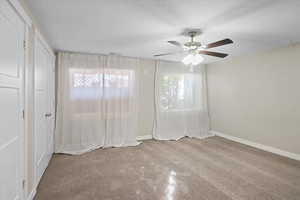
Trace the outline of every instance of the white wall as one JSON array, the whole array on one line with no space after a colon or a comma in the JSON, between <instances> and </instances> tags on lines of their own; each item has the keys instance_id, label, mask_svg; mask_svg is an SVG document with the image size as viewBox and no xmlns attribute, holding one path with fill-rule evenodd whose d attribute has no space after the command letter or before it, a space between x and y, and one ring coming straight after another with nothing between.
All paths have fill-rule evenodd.
<instances>
[{"instance_id":1,"label":"white wall","mask_svg":"<svg viewBox=\"0 0 300 200\"><path fill-rule=\"evenodd\" d=\"M236 58L230 60L208 65L207 70L208 90L209 106L211 121L211 129L220 132L233 136L294 153L300 154L300 45L273 50L269 52Z\"/></svg>"}]
</instances>

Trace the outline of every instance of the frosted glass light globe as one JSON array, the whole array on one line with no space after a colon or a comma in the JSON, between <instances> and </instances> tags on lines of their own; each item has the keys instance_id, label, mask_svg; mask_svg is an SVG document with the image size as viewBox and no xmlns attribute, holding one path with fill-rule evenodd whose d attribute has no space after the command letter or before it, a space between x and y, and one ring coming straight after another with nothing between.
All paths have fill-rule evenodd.
<instances>
[{"instance_id":1,"label":"frosted glass light globe","mask_svg":"<svg viewBox=\"0 0 300 200\"><path fill-rule=\"evenodd\" d=\"M183 58L182 62L186 65L197 65L201 63L204 59L201 55L197 54L191 54L187 55L187 56Z\"/></svg>"}]
</instances>

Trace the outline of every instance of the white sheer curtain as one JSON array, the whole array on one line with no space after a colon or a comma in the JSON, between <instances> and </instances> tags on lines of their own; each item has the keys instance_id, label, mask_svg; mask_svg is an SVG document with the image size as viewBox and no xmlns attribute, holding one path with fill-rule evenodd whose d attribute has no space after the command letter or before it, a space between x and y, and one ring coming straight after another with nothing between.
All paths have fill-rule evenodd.
<instances>
[{"instance_id":1,"label":"white sheer curtain","mask_svg":"<svg viewBox=\"0 0 300 200\"><path fill-rule=\"evenodd\" d=\"M155 90L155 96L156 118L153 131L153 138L161 140L176 140L186 136L198 138L203 138L209 136L209 124L207 108L206 95L205 72L205 68L200 66L194 67L192 71L190 67L185 66L180 63L172 62L158 61L156 67Z\"/></svg>"},{"instance_id":2,"label":"white sheer curtain","mask_svg":"<svg viewBox=\"0 0 300 200\"><path fill-rule=\"evenodd\" d=\"M59 153L80 154L101 147L109 147L132 146L140 144L136 141L137 129L137 82L138 59L113 56L90 55L67 53L59 53L58 58L58 84L57 123L55 137L55 152Z\"/></svg>"}]
</instances>

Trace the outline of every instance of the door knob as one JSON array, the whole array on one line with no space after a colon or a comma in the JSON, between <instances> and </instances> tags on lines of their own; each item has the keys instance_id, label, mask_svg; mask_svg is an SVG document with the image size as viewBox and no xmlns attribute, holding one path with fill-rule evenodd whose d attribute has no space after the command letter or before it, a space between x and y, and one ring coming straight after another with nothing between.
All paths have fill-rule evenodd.
<instances>
[{"instance_id":1,"label":"door knob","mask_svg":"<svg viewBox=\"0 0 300 200\"><path fill-rule=\"evenodd\" d=\"M53 115L51 113L47 113L46 112L45 117L51 117Z\"/></svg>"}]
</instances>

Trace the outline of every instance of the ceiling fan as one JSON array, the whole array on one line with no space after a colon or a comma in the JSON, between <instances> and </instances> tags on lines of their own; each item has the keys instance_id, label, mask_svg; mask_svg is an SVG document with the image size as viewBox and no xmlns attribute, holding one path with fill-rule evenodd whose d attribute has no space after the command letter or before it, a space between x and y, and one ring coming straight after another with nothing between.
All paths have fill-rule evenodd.
<instances>
[{"instance_id":1,"label":"ceiling fan","mask_svg":"<svg viewBox=\"0 0 300 200\"><path fill-rule=\"evenodd\" d=\"M168 41L168 43L176 46L181 48L181 50L176 52L166 53L154 55L155 57L171 55L178 54L186 52L188 52L187 56L183 58L182 62L187 65L191 64L193 65L197 65L203 61L205 59L200 55L206 55L213 56L221 58L225 58L228 54L216 52L206 51L206 49L214 48L217 47L233 43L234 42L230 39L226 39L204 45L199 42L198 42L193 39L201 33L198 31L190 31L186 33L191 39L190 41L184 44L182 44L176 41Z\"/></svg>"}]
</instances>

